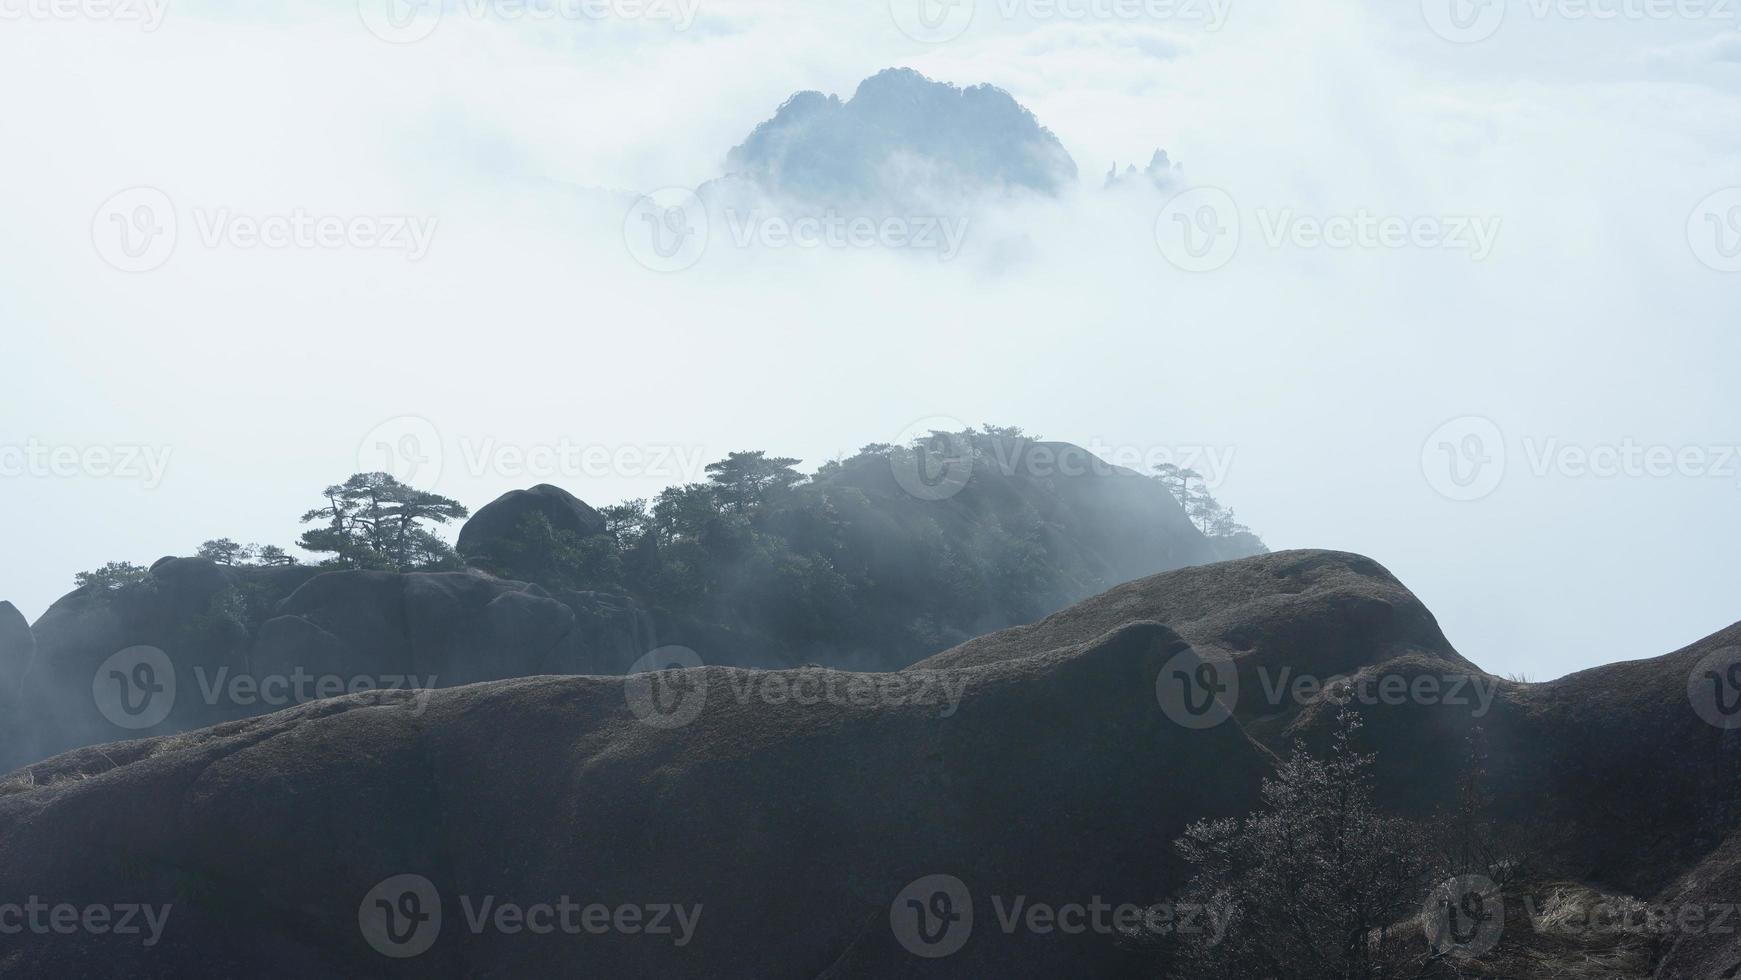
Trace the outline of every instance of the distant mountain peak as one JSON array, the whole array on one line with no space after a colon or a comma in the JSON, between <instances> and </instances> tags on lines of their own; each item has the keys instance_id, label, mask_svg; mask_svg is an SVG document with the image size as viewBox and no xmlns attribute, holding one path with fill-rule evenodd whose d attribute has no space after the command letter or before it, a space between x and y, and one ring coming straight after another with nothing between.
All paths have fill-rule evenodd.
<instances>
[{"instance_id":1,"label":"distant mountain peak","mask_svg":"<svg viewBox=\"0 0 1741 980\"><path fill-rule=\"evenodd\" d=\"M1105 187L1109 188L1129 182L1147 181L1156 187L1164 189L1172 185L1178 178L1180 167L1172 162L1165 150L1157 148L1146 167L1140 170L1133 164L1127 166L1121 174L1115 160L1106 176Z\"/></svg>"},{"instance_id":2,"label":"distant mountain peak","mask_svg":"<svg viewBox=\"0 0 1741 980\"><path fill-rule=\"evenodd\" d=\"M1010 192L1056 195L1077 180L1077 166L1058 139L1005 90L985 84L965 88L933 80L910 68L889 68L862 81L849 100L815 91L797 92L728 155L727 170L768 190L802 199L831 202L896 201Z\"/></svg>"}]
</instances>

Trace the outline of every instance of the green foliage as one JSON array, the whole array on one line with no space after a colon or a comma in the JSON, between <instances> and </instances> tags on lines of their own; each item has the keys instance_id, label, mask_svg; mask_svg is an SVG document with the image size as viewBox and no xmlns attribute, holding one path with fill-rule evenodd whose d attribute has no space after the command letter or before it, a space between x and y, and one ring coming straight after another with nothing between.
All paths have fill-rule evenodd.
<instances>
[{"instance_id":1,"label":"green foliage","mask_svg":"<svg viewBox=\"0 0 1741 980\"><path fill-rule=\"evenodd\" d=\"M1048 476L1029 478L1013 468L1033 439L1015 427L985 426L960 432L933 432L906 445L874 444L823 465L811 478L797 471L798 460L757 451L735 452L706 467L707 482L669 487L651 499L632 499L601 509L606 532L590 536L559 530L541 514L525 518L508 538L470 561L493 574L559 590L628 592L687 636L703 633L713 655L728 663L738 650L764 663L770 655L886 667L892 660L908 662L992 629L1032 620L1117 583L1107 559L1062 531L1068 507ZM387 473L362 473L324 490L325 504L304 514L300 546L324 557L322 566L406 571L460 567L460 557L429 528L468 515L457 501L405 486ZM1212 538L1244 533L1191 471L1167 468L1156 478L1185 503L1194 523ZM905 489L899 475L948 462L972 473L964 491L941 500L923 499ZM227 566L294 564L284 550L220 538L201 545L200 555ZM1169 547L1164 534L1145 539L1138 528L1133 540Z\"/></svg>"},{"instance_id":2,"label":"green foliage","mask_svg":"<svg viewBox=\"0 0 1741 980\"><path fill-rule=\"evenodd\" d=\"M221 538L204 542L196 552L196 556L224 566L283 566L296 564L297 560L276 545L240 544L229 538Z\"/></svg>"},{"instance_id":3,"label":"green foliage","mask_svg":"<svg viewBox=\"0 0 1741 980\"><path fill-rule=\"evenodd\" d=\"M328 487L324 492L327 504L303 514L303 523L322 521L324 525L304 532L298 544L308 551L332 556L321 563L332 567L379 569L402 571L457 567L460 561L451 546L422 525L426 522L440 524L468 516L469 511L455 500L406 486L388 473L357 473L344 483Z\"/></svg>"},{"instance_id":4,"label":"green foliage","mask_svg":"<svg viewBox=\"0 0 1741 980\"><path fill-rule=\"evenodd\" d=\"M474 558L473 563L498 576L537 583L558 590L605 591L622 589L622 561L615 541L608 536L583 537L571 531L554 529L547 515L533 512L522 519L512 537L498 544L495 553L487 558Z\"/></svg>"},{"instance_id":5,"label":"green foliage","mask_svg":"<svg viewBox=\"0 0 1741 980\"><path fill-rule=\"evenodd\" d=\"M213 595L204 611L178 624L171 647L181 650L213 650L229 652L245 650L253 629L259 623L250 621L250 613L247 600L238 589L229 586Z\"/></svg>"},{"instance_id":6,"label":"green foliage","mask_svg":"<svg viewBox=\"0 0 1741 980\"><path fill-rule=\"evenodd\" d=\"M1169 464L1162 464L1156 468L1155 477L1179 502L1200 532L1213 539L1224 539L1253 534L1249 528L1238 521L1233 511L1220 504L1209 490L1201 475L1192 469Z\"/></svg>"},{"instance_id":7,"label":"green foliage","mask_svg":"<svg viewBox=\"0 0 1741 980\"><path fill-rule=\"evenodd\" d=\"M254 556L249 547L241 545L229 538L221 538L203 542L195 553L197 557L209 560L217 564L231 566L246 564Z\"/></svg>"},{"instance_id":8,"label":"green foliage","mask_svg":"<svg viewBox=\"0 0 1741 980\"><path fill-rule=\"evenodd\" d=\"M114 592L145 583L149 575L149 569L134 562L108 562L97 570L77 573L75 577L75 585L79 588L94 587L103 592Z\"/></svg>"},{"instance_id":9,"label":"green foliage","mask_svg":"<svg viewBox=\"0 0 1741 980\"><path fill-rule=\"evenodd\" d=\"M1373 802L1372 756L1356 750L1360 718L1346 706L1340 714L1330 751L1322 758L1297 747L1262 788L1262 808L1244 818L1203 821L1191 826L1175 846L1196 872L1180 900L1183 905L1206 908L1219 928L1173 935L1168 975L1195 980L1315 980L1326 977L1375 979L1403 975L1404 963L1418 952L1395 943L1392 928L1418 914L1431 882L1443 868L1436 861L1432 837L1423 825L1385 814Z\"/></svg>"},{"instance_id":10,"label":"green foliage","mask_svg":"<svg viewBox=\"0 0 1741 980\"><path fill-rule=\"evenodd\" d=\"M706 466L715 498L725 507L738 514L762 504L803 482L806 478L794 469L799 460L785 457L766 458L763 451L730 453L726 459Z\"/></svg>"},{"instance_id":11,"label":"green foliage","mask_svg":"<svg viewBox=\"0 0 1741 980\"><path fill-rule=\"evenodd\" d=\"M993 464L1027 439L1018 429L987 427L900 446L878 444L825 464L809 480L796 470L797 461L756 451L735 453L707 467L708 482L670 487L651 500L633 500L603 509L608 533L597 539L614 547L621 562L588 581L607 581L611 572L620 574L621 587L677 623L703 628L716 655L729 661L733 644L763 660L770 651L786 651L793 658L886 666L891 656L910 661L989 629L1033 619L1112 584L1071 549L1029 498L1040 490L992 478ZM919 499L900 487L893 474L939 444L967 453L986 476L963 494L941 501ZM576 581L543 561L519 562L544 584ZM553 547L544 528L527 527L522 546L528 554L543 554Z\"/></svg>"}]
</instances>

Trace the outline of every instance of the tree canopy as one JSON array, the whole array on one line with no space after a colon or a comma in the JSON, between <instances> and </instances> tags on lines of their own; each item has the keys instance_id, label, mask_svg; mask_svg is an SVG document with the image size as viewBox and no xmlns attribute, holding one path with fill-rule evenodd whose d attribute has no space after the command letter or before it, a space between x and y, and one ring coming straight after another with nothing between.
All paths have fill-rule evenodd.
<instances>
[{"instance_id":1,"label":"tree canopy","mask_svg":"<svg viewBox=\"0 0 1741 980\"><path fill-rule=\"evenodd\" d=\"M468 509L455 500L405 485L386 472L357 473L344 482L324 489L325 505L310 510L301 517L303 523L320 523L303 534L297 544L307 551L331 556L322 563L338 567L380 569L400 571L458 566L458 558L452 547L424 525L441 524L468 516Z\"/></svg>"}]
</instances>

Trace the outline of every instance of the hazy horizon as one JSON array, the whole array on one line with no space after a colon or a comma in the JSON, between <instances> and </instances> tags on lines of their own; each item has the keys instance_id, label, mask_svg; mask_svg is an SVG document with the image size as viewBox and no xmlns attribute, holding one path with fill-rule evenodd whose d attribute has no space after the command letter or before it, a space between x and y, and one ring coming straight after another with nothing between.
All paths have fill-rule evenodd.
<instances>
[{"instance_id":1,"label":"hazy horizon","mask_svg":"<svg viewBox=\"0 0 1741 980\"><path fill-rule=\"evenodd\" d=\"M291 545L319 493L409 434L440 445L440 470L412 481L477 508L507 490L553 482L595 505L651 494L734 450L763 449L817 464L937 419L1004 425L1120 455L1218 460L1216 494L1275 549L1326 548L1370 555L1418 593L1462 653L1487 670L1549 679L1587 666L1664 654L1737 621L1741 572L1712 545L1741 535L1736 313L1741 246L1741 32L1694 16L1583 18L1543 5L1513 7L1489 37L1447 38L1429 3L1334 2L1312 10L1187 3L1169 16L1036 16L1033 5L981 0L960 36L916 41L902 4L817 5L800 13L756 0L655 4L675 17L505 17L495 6L457 4L428 32L383 39L375 5L337 2L238 13L216 3L139 4L158 26L42 16L0 24L0 78L12 83L20 144L0 162L8 365L0 480L0 593L33 620L87 568L191 552L209 537ZM729 150L802 89L850 97L862 79L901 65L954 85L1004 88L1056 135L1080 171L1058 198L946 201L908 219L960 220L966 236L958 255L886 246L793 248L717 226L693 267L658 272L627 235L635 196L717 179ZM166 255L116 253L113 221L166 200L178 223ZM345 222L343 241L276 248L252 244L235 222ZM1209 209L1238 219L1237 250L1181 253L1164 236ZM1182 168L1173 188L1100 188L1109 165L1144 164L1158 147ZM544 466L514 454L629 446L666 459ZM91 448L150 451L126 474ZM69 449L81 455L69 476L53 460Z\"/></svg>"}]
</instances>

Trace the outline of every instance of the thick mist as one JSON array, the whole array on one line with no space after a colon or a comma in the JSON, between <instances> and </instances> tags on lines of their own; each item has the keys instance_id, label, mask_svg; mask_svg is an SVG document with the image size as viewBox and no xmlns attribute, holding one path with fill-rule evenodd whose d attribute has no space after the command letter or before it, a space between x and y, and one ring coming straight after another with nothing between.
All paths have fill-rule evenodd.
<instances>
[{"instance_id":1,"label":"thick mist","mask_svg":"<svg viewBox=\"0 0 1741 980\"><path fill-rule=\"evenodd\" d=\"M1600 663L1661 654L1732 622L1741 575L1719 546L1741 534L1735 266L1741 179L1741 46L1687 19L1573 21L1520 8L1487 40L1447 41L1417 4L1331 2L1308 9L1231 3L1214 24L1193 18L1013 17L986 0L961 36L933 43L907 37L886 4L817 4L801 17L757 2L668 4L672 19L478 16L459 4L425 38L390 44L350 2L244 14L213 3L171 4L158 25L28 18L0 29L0 76L14 93L11 149L0 161L6 391L0 416L0 594L34 619L88 567L188 553L209 537L290 544L322 487L362 468L384 468L477 508L506 490L549 481L596 505L654 493L734 450L763 449L817 464L945 422L1009 425L1090 448L1116 462L1214 460L1215 493L1274 548L1329 547L1373 556L1419 594L1462 654L1489 670L1547 678ZM1002 87L1056 135L1080 173L1059 195L923 195L834 217L878 219L871 238L794 244L791 222L816 213L741 187L713 201L705 249L674 264L646 251L634 209L646 193L667 203L724 175L726 155L800 89L848 97L866 76L907 65L939 81ZM1158 146L1180 165L1175 186L1101 186L1108 166L1145 163ZM133 217L167 199L176 228L137 254L115 250Z\"/></svg>"}]
</instances>

